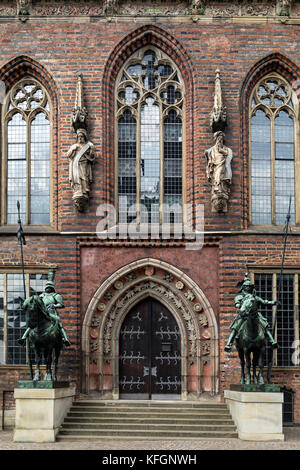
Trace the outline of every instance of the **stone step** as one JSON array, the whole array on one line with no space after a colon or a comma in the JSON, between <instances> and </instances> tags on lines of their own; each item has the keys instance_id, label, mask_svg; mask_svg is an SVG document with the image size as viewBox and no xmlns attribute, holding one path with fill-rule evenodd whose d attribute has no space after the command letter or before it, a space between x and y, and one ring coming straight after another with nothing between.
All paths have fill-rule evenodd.
<instances>
[{"instance_id":1,"label":"stone step","mask_svg":"<svg viewBox=\"0 0 300 470\"><path fill-rule=\"evenodd\" d=\"M212 417L204 418L199 417L191 418L186 418L182 419L178 418L170 418L169 416L165 418L146 417L140 417L138 418L125 416L121 421L119 418L112 418L108 420L106 418L88 417L90 418L82 417L67 416L64 421L65 424L70 423L78 423L87 424L91 423L107 425L105 424L112 424L116 425L126 423L146 424L148 423L177 424L183 425L194 424L207 424L216 425L214 424L228 425L232 424L232 420L229 418L210 418Z\"/></svg>"},{"instance_id":2,"label":"stone step","mask_svg":"<svg viewBox=\"0 0 300 470\"><path fill-rule=\"evenodd\" d=\"M158 407L169 408L167 407L175 408L203 408L205 409L210 408L214 409L221 408L227 408L224 403L210 402L183 402L179 400L172 401L162 400L154 400L156 401L148 400L135 400L137 401L129 400L113 401L85 400L81 400L73 402L73 406L101 407L102 408L111 407L115 408L128 407L133 407L154 408Z\"/></svg>"},{"instance_id":3,"label":"stone step","mask_svg":"<svg viewBox=\"0 0 300 470\"><path fill-rule=\"evenodd\" d=\"M164 418L176 419L180 417L181 419L214 418L231 419L230 413L208 413L204 412L200 413L169 413L161 411L160 413L142 413L134 412L126 413L128 412L118 413L84 412L70 411L67 415L68 418L74 417L83 418L88 418L93 417L98 418L113 419L113 418L122 420L129 417L142 419L148 417L165 419Z\"/></svg>"},{"instance_id":4,"label":"stone step","mask_svg":"<svg viewBox=\"0 0 300 470\"><path fill-rule=\"evenodd\" d=\"M212 433L202 433L196 436L187 436L183 437L171 436L164 436L163 439L165 440L180 441L189 440L187 441L196 440L209 440L207 439L219 440L221 441L225 439L238 439L238 433L226 433L222 432L220 433L214 432ZM103 441L107 442L116 440L116 437L111 435L107 434L100 436L94 436L89 435L88 437L85 435L62 435L58 434L56 438L57 441L64 441L68 442L75 441ZM146 436L134 435L136 436L118 436L118 441L147 441L149 444L149 438ZM150 437L151 441L162 441L162 436L159 434Z\"/></svg>"},{"instance_id":5,"label":"stone step","mask_svg":"<svg viewBox=\"0 0 300 470\"><path fill-rule=\"evenodd\" d=\"M185 425L177 424L150 423L143 423L139 424L135 423L111 424L108 423L104 425L103 423L99 424L91 423L92 424L78 423L64 423L61 428L61 432L68 431L74 431L79 430L83 431L90 430L94 431L98 430L102 432L109 430L113 433L118 433L122 431L131 431L135 432L146 431L159 431L164 432L171 431L169 432L182 431L201 431L235 431L235 425L226 425L216 424L218 425L190 424Z\"/></svg>"},{"instance_id":6,"label":"stone step","mask_svg":"<svg viewBox=\"0 0 300 470\"><path fill-rule=\"evenodd\" d=\"M101 438L109 439L119 438L123 437L124 438L145 439L159 437L161 440L166 439L180 438L185 439L206 437L209 438L221 437L224 439L230 437L238 437L237 433L234 428L229 430L199 430L195 431L187 430L168 430L162 431L160 428L156 430L140 430L138 431L130 429L118 430L109 430L105 429L90 429L86 430L80 429L61 429L58 436L58 439L65 436L72 438L80 436L86 440Z\"/></svg>"},{"instance_id":7,"label":"stone step","mask_svg":"<svg viewBox=\"0 0 300 470\"><path fill-rule=\"evenodd\" d=\"M154 413L172 413L176 414L181 413L188 413L195 414L203 412L208 413L212 413L217 414L221 412L225 413L229 412L227 408L217 408L219 409L203 408L198 409L192 408L179 408L170 408L158 407L152 408L130 407L125 408L121 407L107 407L105 408L97 407L75 406L77 407L72 406L70 411L79 412L90 412L94 413L96 412L104 414L111 413L128 413L135 412L151 414Z\"/></svg>"},{"instance_id":8,"label":"stone step","mask_svg":"<svg viewBox=\"0 0 300 470\"><path fill-rule=\"evenodd\" d=\"M73 404L63 423L57 436L57 440L100 440L129 439L135 440L164 439L218 439L237 438L237 432L226 404L216 403L198 403L171 401L102 401L96 400L92 401L82 400Z\"/></svg>"}]
</instances>

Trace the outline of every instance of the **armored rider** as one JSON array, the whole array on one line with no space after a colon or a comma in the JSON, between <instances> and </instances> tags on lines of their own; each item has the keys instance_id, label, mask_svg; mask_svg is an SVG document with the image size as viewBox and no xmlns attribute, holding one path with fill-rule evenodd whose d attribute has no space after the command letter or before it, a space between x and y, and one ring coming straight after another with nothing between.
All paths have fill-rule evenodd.
<instances>
[{"instance_id":1,"label":"armored rider","mask_svg":"<svg viewBox=\"0 0 300 470\"><path fill-rule=\"evenodd\" d=\"M272 301L264 300L256 295L256 291L254 288L254 284L252 284L248 277L248 275L246 272L240 291L236 296L234 300L234 304L237 309L240 309L244 299L247 295L251 294L255 297L257 308L259 304L264 305L274 305L278 303L276 301ZM231 333L224 349L228 352L230 351L234 340L238 338L241 328L247 317L247 314L243 314L243 316L240 312L230 325ZM277 348L278 346L269 329L269 325L267 320L260 312L256 312L258 313L259 322L268 337L271 344L272 348Z\"/></svg>"},{"instance_id":2,"label":"armored rider","mask_svg":"<svg viewBox=\"0 0 300 470\"><path fill-rule=\"evenodd\" d=\"M63 342L66 346L70 346L71 344L67 336L60 319L56 309L64 307L63 301L61 295L55 292L55 284L51 281L47 281L45 286L45 290L39 297L42 302L44 308L43 310L45 314L53 323L57 322L60 330ZM31 329L28 327L20 340L18 340L20 344L24 344L26 339L29 334Z\"/></svg>"}]
</instances>

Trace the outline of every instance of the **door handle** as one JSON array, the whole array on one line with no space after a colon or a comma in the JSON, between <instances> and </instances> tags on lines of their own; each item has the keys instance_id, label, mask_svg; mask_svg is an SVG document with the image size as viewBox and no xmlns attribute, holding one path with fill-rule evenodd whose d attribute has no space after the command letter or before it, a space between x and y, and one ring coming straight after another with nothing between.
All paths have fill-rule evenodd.
<instances>
[{"instance_id":1,"label":"door handle","mask_svg":"<svg viewBox=\"0 0 300 470\"><path fill-rule=\"evenodd\" d=\"M156 377L157 375L157 366L151 368L151 375ZM149 375L150 371L150 367L145 367L144 365L144 377Z\"/></svg>"}]
</instances>

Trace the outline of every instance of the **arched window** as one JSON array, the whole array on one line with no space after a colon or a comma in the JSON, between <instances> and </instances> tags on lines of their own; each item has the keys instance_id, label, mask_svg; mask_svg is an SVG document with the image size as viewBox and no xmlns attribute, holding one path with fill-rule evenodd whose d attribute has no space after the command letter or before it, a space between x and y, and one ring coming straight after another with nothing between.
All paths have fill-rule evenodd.
<instances>
[{"instance_id":1,"label":"arched window","mask_svg":"<svg viewBox=\"0 0 300 470\"><path fill-rule=\"evenodd\" d=\"M141 223L182 222L182 187L184 94L183 83L179 72L175 65L166 54L157 49L147 47L138 51L128 59L118 76L116 87L115 114L116 148L115 146L117 176L118 180L116 186L116 201L118 201L119 222L129 222L135 219Z\"/></svg>"},{"instance_id":2,"label":"arched window","mask_svg":"<svg viewBox=\"0 0 300 470\"><path fill-rule=\"evenodd\" d=\"M27 77L15 84L8 93L3 108L2 120L3 144L3 183L2 224L17 224L17 199L20 203L22 223L29 225L50 225L50 102L46 91L42 85L34 79Z\"/></svg>"},{"instance_id":3,"label":"arched window","mask_svg":"<svg viewBox=\"0 0 300 470\"><path fill-rule=\"evenodd\" d=\"M291 197L291 223L295 225L296 217L296 202L297 198L295 185L297 152L296 139L297 134L296 130L298 109L297 102L291 87L282 77L274 73L262 79L254 88L250 101L250 150L251 160L250 164L251 172L251 224L284 224L288 210L290 195Z\"/></svg>"}]
</instances>

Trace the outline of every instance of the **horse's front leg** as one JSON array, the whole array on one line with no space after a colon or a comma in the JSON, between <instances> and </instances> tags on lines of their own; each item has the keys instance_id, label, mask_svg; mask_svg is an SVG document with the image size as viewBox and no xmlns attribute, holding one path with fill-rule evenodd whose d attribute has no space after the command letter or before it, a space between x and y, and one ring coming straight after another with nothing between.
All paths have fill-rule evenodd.
<instances>
[{"instance_id":1,"label":"horse's front leg","mask_svg":"<svg viewBox=\"0 0 300 470\"><path fill-rule=\"evenodd\" d=\"M251 352L249 350L245 350L246 366L246 383L247 385L251 383Z\"/></svg>"},{"instance_id":2,"label":"horse's front leg","mask_svg":"<svg viewBox=\"0 0 300 470\"><path fill-rule=\"evenodd\" d=\"M44 354L45 354L46 372L44 379L44 380L48 381L52 381L51 365L52 363L52 348L48 347L50 348L46 348Z\"/></svg>"},{"instance_id":3,"label":"horse's front leg","mask_svg":"<svg viewBox=\"0 0 300 470\"><path fill-rule=\"evenodd\" d=\"M35 347L35 353L36 365L36 369L35 374L33 380L35 381L39 381L40 379L40 368L42 357L41 351L39 347L36 344Z\"/></svg>"},{"instance_id":4,"label":"horse's front leg","mask_svg":"<svg viewBox=\"0 0 300 470\"><path fill-rule=\"evenodd\" d=\"M244 353L243 349L238 347L238 352L240 361L241 369L241 375L240 384L244 384L245 382L245 373L244 368L245 370L245 364Z\"/></svg>"},{"instance_id":5,"label":"horse's front leg","mask_svg":"<svg viewBox=\"0 0 300 470\"><path fill-rule=\"evenodd\" d=\"M261 385L265 384L264 383L263 371L264 363L264 354L265 350L263 347L260 351L260 353L258 359L259 372L258 383Z\"/></svg>"},{"instance_id":6,"label":"horse's front leg","mask_svg":"<svg viewBox=\"0 0 300 470\"><path fill-rule=\"evenodd\" d=\"M256 384L258 383L256 372L256 368L258 363L259 355L259 351L255 351L254 353L253 351L253 383Z\"/></svg>"},{"instance_id":7,"label":"horse's front leg","mask_svg":"<svg viewBox=\"0 0 300 470\"><path fill-rule=\"evenodd\" d=\"M56 381L57 381L57 373L58 361L60 354L61 348L60 346L56 346L54 350L54 355L53 376L53 380Z\"/></svg>"}]
</instances>

